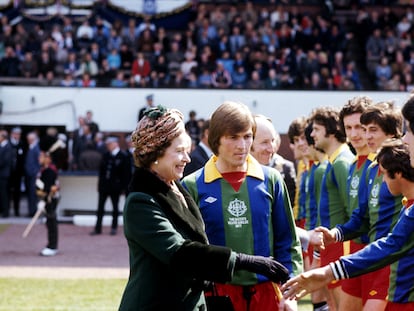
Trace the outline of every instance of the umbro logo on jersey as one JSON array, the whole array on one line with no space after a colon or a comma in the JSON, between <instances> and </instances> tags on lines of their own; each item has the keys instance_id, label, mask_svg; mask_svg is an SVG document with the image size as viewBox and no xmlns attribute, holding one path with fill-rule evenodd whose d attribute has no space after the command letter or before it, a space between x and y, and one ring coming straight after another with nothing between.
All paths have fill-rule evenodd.
<instances>
[{"instance_id":1,"label":"umbro logo on jersey","mask_svg":"<svg viewBox=\"0 0 414 311\"><path fill-rule=\"evenodd\" d=\"M205 198L205 202L209 203L213 203L213 202L217 201L217 198L211 197L212 196L208 197L206 200Z\"/></svg>"}]
</instances>

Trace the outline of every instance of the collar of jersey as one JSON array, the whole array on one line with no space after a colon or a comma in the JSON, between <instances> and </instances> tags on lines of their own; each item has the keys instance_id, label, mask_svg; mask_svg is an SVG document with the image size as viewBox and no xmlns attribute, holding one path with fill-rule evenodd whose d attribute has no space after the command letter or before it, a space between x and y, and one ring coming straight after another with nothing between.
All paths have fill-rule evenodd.
<instances>
[{"instance_id":1,"label":"collar of jersey","mask_svg":"<svg viewBox=\"0 0 414 311\"><path fill-rule=\"evenodd\" d=\"M205 182L210 183L208 182L212 182L217 179L223 178L220 172L216 169L217 156L213 155L208 161L205 166ZM261 180L264 180L264 175L263 170L260 164L250 155L248 155L247 160L248 165L247 168L247 172L246 176L249 176L257 178Z\"/></svg>"},{"instance_id":2,"label":"collar of jersey","mask_svg":"<svg viewBox=\"0 0 414 311\"><path fill-rule=\"evenodd\" d=\"M330 163L333 163L335 160L339 155L339 154L347 149L349 149L348 145L346 144L342 144L341 146L337 148L329 158L330 159L328 159Z\"/></svg>"}]
</instances>

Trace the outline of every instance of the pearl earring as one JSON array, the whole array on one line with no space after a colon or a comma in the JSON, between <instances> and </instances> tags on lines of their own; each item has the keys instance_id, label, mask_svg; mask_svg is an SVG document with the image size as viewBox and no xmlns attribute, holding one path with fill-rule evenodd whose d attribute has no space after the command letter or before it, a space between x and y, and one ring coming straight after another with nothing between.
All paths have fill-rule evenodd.
<instances>
[{"instance_id":1,"label":"pearl earring","mask_svg":"<svg viewBox=\"0 0 414 311\"><path fill-rule=\"evenodd\" d=\"M156 165L158 165L158 160L157 160L153 163Z\"/></svg>"}]
</instances>

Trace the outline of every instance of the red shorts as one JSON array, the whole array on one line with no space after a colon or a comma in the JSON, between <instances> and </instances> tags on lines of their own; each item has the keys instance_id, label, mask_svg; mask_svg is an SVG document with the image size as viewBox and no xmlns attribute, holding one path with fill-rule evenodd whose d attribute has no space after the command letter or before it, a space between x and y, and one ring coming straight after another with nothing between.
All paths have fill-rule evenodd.
<instances>
[{"instance_id":1,"label":"red shorts","mask_svg":"<svg viewBox=\"0 0 414 311\"><path fill-rule=\"evenodd\" d=\"M365 289L363 299L365 301L368 299L373 299L386 300L388 293L389 286L390 270L390 265L383 268L370 273L366 274L363 280Z\"/></svg>"},{"instance_id":2,"label":"red shorts","mask_svg":"<svg viewBox=\"0 0 414 311\"><path fill-rule=\"evenodd\" d=\"M400 303L388 302L387 307L386 305L385 311L414 311L414 302L402 303Z\"/></svg>"},{"instance_id":3,"label":"red shorts","mask_svg":"<svg viewBox=\"0 0 414 311\"><path fill-rule=\"evenodd\" d=\"M324 250L320 250L320 266L322 267L329 264L331 262L333 262L340 258L343 254L343 242L340 242L332 244L326 246ZM341 286L342 280L337 280L339 281L333 281L329 284L328 285L328 289L332 289Z\"/></svg>"},{"instance_id":4,"label":"red shorts","mask_svg":"<svg viewBox=\"0 0 414 311\"><path fill-rule=\"evenodd\" d=\"M279 288L275 289L276 284L273 284L271 281L262 283L246 287L242 286L226 284L216 284L216 287L218 295L229 295L233 304L234 310L264 311L271 311L278 310L279 306L279 301L281 293ZM251 295L249 308L247 308L247 301L245 297L246 291Z\"/></svg>"},{"instance_id":5,"label":"red shorts","mask_svg":"<svg viewBox=\"0 0 414 311\"><path fill-rule=\"evenodd\" d=\"M313 260L313 253L314 249L313 245L309 244L308 249L306 251L302 251L303 259L303 261L307 260L309 261L309 265L311 265Z\"/></svg>"},{"instance_id":6,"label":"red shorts","mask_svg":"<svg viewBox=\"0 0 414 311\"><path fill-rule=\"evenodd\" d=\"M363 295L365 286L365 282L366 282L364 278L366 275L362 275L357 277L342 280L342 290L346 293L352 296L356 297L363 298ZM344 247L344 254L346 255L347 253L351 254L356 252L360 250L366 246L366 244L355 243L353 240L349 241L349 251L348 253L345 249L345 244ZM364 300L363 303L365 302Z\"/></svg>"}]
</instances>

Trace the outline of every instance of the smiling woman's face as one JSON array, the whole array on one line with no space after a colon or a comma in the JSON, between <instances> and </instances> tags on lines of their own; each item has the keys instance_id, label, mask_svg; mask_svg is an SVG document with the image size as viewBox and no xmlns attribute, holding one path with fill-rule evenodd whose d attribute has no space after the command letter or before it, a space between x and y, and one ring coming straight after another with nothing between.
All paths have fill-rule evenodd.
<instances>
[{"instance_id":1,"label":"smiling woman's face","mask_svg":"<svg viewBox=\"0 0 414 311\"><path fill-rule=\"evenodd\" d=\"M171 144L166 150L163 156L157 159L157 161L151 165L151 169L157 173L162 179L168 183L177 180L182 179L185 165L191 161L189 155L190 150L191 146L191 139L189 135L183 129L182 133L177 137L173 139Z\"/></svg>"}]
</instances>

